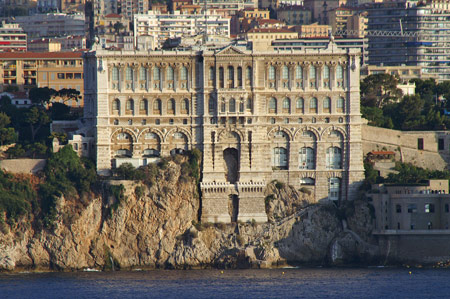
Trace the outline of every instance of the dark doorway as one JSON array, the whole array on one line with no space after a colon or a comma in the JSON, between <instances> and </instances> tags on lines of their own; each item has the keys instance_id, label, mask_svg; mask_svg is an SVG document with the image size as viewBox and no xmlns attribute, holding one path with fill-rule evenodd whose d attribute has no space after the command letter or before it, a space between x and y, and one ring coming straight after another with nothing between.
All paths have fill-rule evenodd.
<instances>
[{"instance_id":1,"label":"dark doorway","mask_svg":"<svg viewBox=\"0 0 450 299\"><path fill-rule=\"evenodd\" d=\"M238 181L239 169L239 153L237 149L233 148L228 148L223 151L224 160L224 165L225 171L226 181L233 184Z\"/></svg>"}]
</instances>

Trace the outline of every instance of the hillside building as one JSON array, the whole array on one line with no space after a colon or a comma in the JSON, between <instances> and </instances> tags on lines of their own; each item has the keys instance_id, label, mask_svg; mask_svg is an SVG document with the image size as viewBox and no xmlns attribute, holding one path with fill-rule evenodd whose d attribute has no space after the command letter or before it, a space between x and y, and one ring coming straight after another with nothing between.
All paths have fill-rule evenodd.
<instances>
[{"instance_id":1,"label":"hillside building","mask_svg":"<svg viewBox=\"0 0 450 299\"><path fill-rule=\"evenodd\" d=\"M0 28L0 52L8 52L23 51L27 51L27 34L23 30L18 24L9 24L3 21Z\"/></svg>"},{"instance_id":2,"label":"hillside building","mask_svg":"<svg viewBox=\"0 0 450 299\"><path fill-rule=\"evenodd\" d=\"M450 79L450 35L447 34L450 29L450 2L438 0L419 1L401 0L387 2L373 3L367 6L368 18L368 30L392 32L397 34L374 35L369 37L369 64L373 65L398 66L404 65L409 66L421 66L424 73L435 74L440 82Z\"/></svg>"},{"instance_id":3,"label":"hillside building","mask_svg":"<svg viewBox=\"0 0 450 299\"><path fill-rule=\"evenodd\" d=\"M354 199L364 175L362 160L361 125L359 94L359 66L360 52L356 49L341 49L331 40L325 50L275 51L271 48L256 50L246 43L222 48L196 47L182 51L106 51L97 47L85 54L85 122L84 137L95 137L97 170L101 174L109 174L111 169L127 162L139 166L154 162L161 156L174 155L196 147L203 151L202 174L202 221L221 222L256 220L267 221L264 199L265 186L274 179L312 193L317 201Z\"/></svg>"},{"instance_id":4,"label":"hillside building","mask_svg":"<svg viewBox=\"0 0 450 299\"><path fill-rule=\"evenodd\" d=\"M22 53L0 53L0 91L4 91L9 86L16 86L21 92L36 87L47 87L59 90L64 88L68 89L70 88L78 90L82 96L84 91L83 70L83 61L81 52L53 52L41 53L26 52ZM77 101L69 101L67 104L71 107L83 107L83 99Z\"/></svg>"}]
</instances>

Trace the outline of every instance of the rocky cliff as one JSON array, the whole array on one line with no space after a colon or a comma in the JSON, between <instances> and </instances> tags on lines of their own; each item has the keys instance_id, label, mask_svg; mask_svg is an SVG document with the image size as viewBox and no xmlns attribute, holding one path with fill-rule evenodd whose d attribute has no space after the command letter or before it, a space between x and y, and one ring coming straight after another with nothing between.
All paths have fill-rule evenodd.
<instances>
[{"instance_id":1,"label":"rocky cliff","mask_svg":"<svg viewBox=\"0 0 450 299\"><path fill-rule=\"evenodd\" d=\"M51 229L38 228L32 216L23 219L12 225L4 224L0 234L0 269L10 270L27 268L67 270L91 268L103 269L152 268L243 267L268 267L290 263L302 263L317 264L367 261L377 256L377 248L370 237L372 219L369 207L365 202L353 202L338 210L334 205L311 204L309 195L280 184L270 184L267 189L266 208L270 222L262 224L252 223L221 224L199 223L200 201L196 184L193 179L186 178L179 164L169 161L169 166L160 172L152 185L130 181L104 181L102 194L83 199L84 205L78 206L70 199L60 198L57 204L57 217Z\"/></svg>"}]
</instances>

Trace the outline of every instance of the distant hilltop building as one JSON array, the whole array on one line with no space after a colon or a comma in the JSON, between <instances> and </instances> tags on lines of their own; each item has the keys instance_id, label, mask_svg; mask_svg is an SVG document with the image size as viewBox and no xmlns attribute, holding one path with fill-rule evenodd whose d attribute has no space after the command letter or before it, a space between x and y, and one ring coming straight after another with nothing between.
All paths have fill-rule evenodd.
<instances>
[{"instance_id":1,"label":"distant hilltop building","mask_svg":"<svg viewBox=\"0 0 450 299\"><path fill-rule=\"evenodd\" d=\"M26 51L27 49L27 34L23 30L18 24L9 24L4 21L0 25L1 25L0 30L0 52L5 52Z\"/></svg>"},{"instance_id":2,"label":"distant hilltop building","mask_svg":"<svg viewBox=\"0 0 450 299\"><path fill-rule=\"evenodd\" d=\"M339 48L332 40L323 50L274 50L270 47L256 50L246 43L217 48L199 46L184 50L164 51L107 51L96 47L85 55L85 125L82 136L95 138L97 170L101 174L109 174L112 168L128 162L138 167L158 160L160 156L174 155L198 147L203 153L202 176L202 221L222 222L255 220L266 221L264 187L274 179L311 194L318 201L354 199L364 175L362 160L361 124L359 88L360 50Z\"/></svg>"},{"instance_id":3,"label":"distant hilltop building","mask_svg":"<svg viewBox=\"0 0 450 299\"><path fill-rule=\"evenodd\" d=\"M171 14L163 14L151 11L147 14L134 15L134 29L135 45L139 37L146 36L152 37L154 40L154 48L161 48L166 40L170 38L176 38L186 36L193 36L202 34L207 30L209 36L220 36L230 38L230 18L225 18L219 15L211 14L201 15L203 14L181 14L178 12Z\"/></svg>"},{"instance_id":4,"label":"distant hilltop building","mask_svg":"<svg viewBox=\"0 0 450 299\"><path fill-rule=\"evenodd\" d=\"M16 17L14 22L20 25L28 36L28 38L37 38L56 37L72 35L75 36L83 36L86 34L85 29L85 19L84 14L75 14L53 13L49 13L45 14L37 14L29 16L20 16Z\"/></svg>"},{"instance_id":5,"label":"distant hilltop building","mask_svg":"<svg viewBox=\"0 0 450 299\"><path fill-rule=\"evenodd\" d=\"M450 80L450 65L448 45L450 41L450 37L448 33L450 29L450 2L441 0L416 1L400 0L367 4L368 30L376 30L382 32L397 33L369 36L369 65L397 66L421 66L423 73L435 75L439 81Z\"/></svg>"}]
</instances>

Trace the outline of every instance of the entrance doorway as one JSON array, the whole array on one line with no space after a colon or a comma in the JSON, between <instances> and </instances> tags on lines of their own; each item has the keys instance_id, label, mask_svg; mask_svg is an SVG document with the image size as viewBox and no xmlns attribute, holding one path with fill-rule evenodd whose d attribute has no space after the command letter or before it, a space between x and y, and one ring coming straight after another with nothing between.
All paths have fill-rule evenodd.
<instances>
[{"instance_id":1,"label":"entrance doorway","mask_svg":"<svg viewBox=\"0 0 450 299\"><path fill-rule=\"evenodd\" d=\"M237 182L239 178L238 179L239 171L239 153L237 149L233 148L228 148L223 151L224 163L226 181L233 184Z\"/></svg>"}]
</instances>

